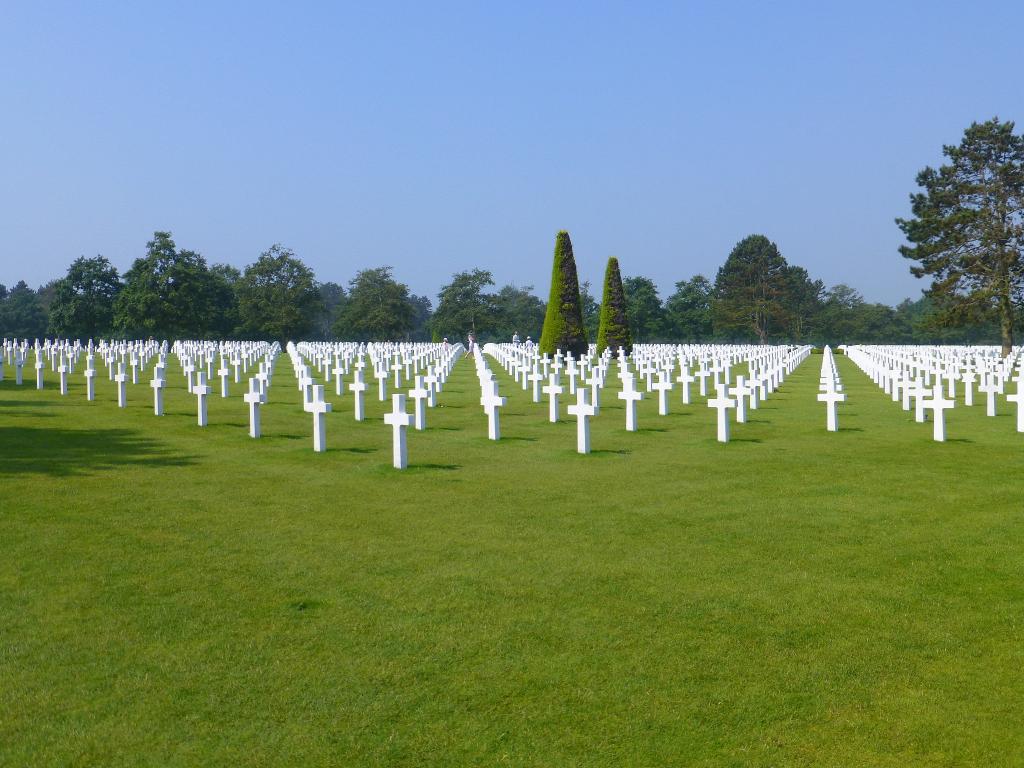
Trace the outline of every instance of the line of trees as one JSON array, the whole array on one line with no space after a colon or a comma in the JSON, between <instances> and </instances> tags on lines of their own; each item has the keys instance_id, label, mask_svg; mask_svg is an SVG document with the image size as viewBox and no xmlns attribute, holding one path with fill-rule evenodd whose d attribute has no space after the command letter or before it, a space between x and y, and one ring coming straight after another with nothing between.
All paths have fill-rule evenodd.
<instances>
[{"instance_id":1,"label":"line of trees","mask_svg":"<svg viewBox=\"0 0 1024 768\"><path fill-rule=\"evenodd\" d=\"M892 306L870 302L848 285L825 286L802 267L788 263L774 242L759 233L740 240L712 279L699 274L676 283L674 292L662 301L654 281L642 276L620 277L618 260L610 258L603 289L604 312L586 281L579 283L568 232L557 233L549 304L534 295L532 286L505 285L495 292L493 274L480 268L457 273L440 290L436 311L428 297L415 295L384 266L361 270L345 286L320 281L290 249L275 244L243 270L224 264L209 264L200 253L177 248L169 232L155 232L145 251L122 276L103 256L75 259L63 277L34 290L21 280L10 290L0 283L0 336L32 339L48 335L74 338L137 337L384 340L462 338L470 331L481 341L531 337L544 345L580 346L590 340L611 345L660 341L918 343L1000 343L1007 354L1024 319L1024 137L1014 134L1014 123L992 119L967 128L960 144L942 147L948 163L917 174L918 192L910 196L912 218L895 220L909 243L899 248L915 276L932 280L922 297Z\"/></svg>"},{"instance_id":2,"label":"line of trees","mask_svg":"<svg viewBox=\"0 0 1024 768\"><path fill-rule=\"evenodd\" d=\"M482 268L457 273L440 289L436 310L428 297L416 295L385 266L359 270L346 286L333 282L318 282L312 270L289 249L275 244L242 270L225 264L210 264L197 252L178 248L168 232L155 232L144 253L122 276L104 256L76 258L63 277L34 290L21 280L10 290L0 284L0 336L35 339L48 335L81 339L118 337L394 340L463 339L471 330L479 341L510 339L514 333L539 342L548 305L533 293L533 286L506 285L495 291L493 275ZM712 280L700 274L676 283L674 292L662 300L652 279L641 276L620 278L618 259L609 262L617 305L624 302L628 334L634 343L669 341L851 343L991 343L999 339L999 324L992 318L950 326L929 296L892 307L867 301L847 284L827 288L801 267L788 264L776 245L763 235L751 235L737 244ZM588 341L597 341L602 308L587 281L579 284L580 312ZM622 318L606 313L608 329L622 329ZM567 233L559 233L558 243L572 255Z\"/></svg>"}]
</instances>

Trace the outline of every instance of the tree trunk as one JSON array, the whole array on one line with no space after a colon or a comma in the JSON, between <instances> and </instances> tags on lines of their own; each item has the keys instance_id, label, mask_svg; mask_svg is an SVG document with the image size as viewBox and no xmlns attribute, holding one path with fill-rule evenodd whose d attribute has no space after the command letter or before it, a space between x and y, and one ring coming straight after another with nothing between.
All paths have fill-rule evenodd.
<instances>
[{"instance_id":1,"label":"tree trunk","mask_svg":"<svg viewBox=\"0 0 1024 768\"><path fill-rule=\"evenodd\" d=\"M1004 358L1008 356L1012 353L1013 341L1013 320L1011 303L1007 296L1001 296L999 303L999 308L1002 350L1002 355Z\"/></svg>"},{"instance_id":2,"label":"tree trunk","mask_svg":"<svg viewBox=\"0 0 1024 768\"><path fill-rule=\"evenodd\" d=\"M1009 271L1008 267L1004 267L999 285L998 310L1001 334L1002 354L1004 358L1011 354L1013 343L1013 309L1011 299Z\"/></svg>"}]
</instances>

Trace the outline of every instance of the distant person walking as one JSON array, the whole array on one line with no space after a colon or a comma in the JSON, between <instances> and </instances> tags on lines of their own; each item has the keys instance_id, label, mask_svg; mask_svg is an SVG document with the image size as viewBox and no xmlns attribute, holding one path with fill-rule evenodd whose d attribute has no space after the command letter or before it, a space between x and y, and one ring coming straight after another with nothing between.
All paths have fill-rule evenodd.
<instances>
[{"instance_id":1,"label":"distant person walking","mask_svg":"<svg viewBox=\"0 0 1024 768\"><path fill-rule=\"evenodd\" d=\"M471 357L475 356L476 348L476 344L474 334L470 332L467 337L467 354Z\"/></svg>"},{"instance_id":2,"label":"distant person walking","mask_svg":"<svg viewBox=\"0 0 1024 768\"><path fill-rule=\"evenodd\" d=\"M512 342L513 346L518 346L520 342L520 338L517 331L513 333Z\"/></svg>"}]
</instances>

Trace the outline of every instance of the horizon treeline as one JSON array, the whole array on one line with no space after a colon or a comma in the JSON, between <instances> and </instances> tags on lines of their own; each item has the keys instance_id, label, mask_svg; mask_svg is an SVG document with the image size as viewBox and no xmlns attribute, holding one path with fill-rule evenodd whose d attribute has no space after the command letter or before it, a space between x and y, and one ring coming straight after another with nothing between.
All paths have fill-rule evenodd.
<instances>
[{"instance_id":1,"label":"horizon treeline","mask_svg":"<svg viewBox=\"0 0 1024 768\"><path fill-rule=\"evenodd\" d=\"M531 286L504 285L496 290L492 273L481 268L455 273L438 293L436 307L429 297L416 295L385 266L358 270L345 286L332 281L321 282L293 251L276 243L242 270L226 264L210 263L198 252L178 248L169 232L156 232L141 255L122 276L104 256L75 258L64 275L34 290L21 280L10 289L0 283L0 336L10 338L203 338L345 340L462 340L472 331L480 342L510 340L513 334L539 341L547 306ZM994 322L940 326L929 298L907 299L894 306L867 302L859 292L845 284L828 287L799 266L788 264L775 244L762 235L751 235L738 243L712 279L699 274L676 282L674 292L662 299L653 280L639 275L621 279L633 343L667 342L918 343L996 343L1000 331ZM596 342L601 307L588 280L580 283L583 322L590 342Z\"/></svg>"}]
</instances>

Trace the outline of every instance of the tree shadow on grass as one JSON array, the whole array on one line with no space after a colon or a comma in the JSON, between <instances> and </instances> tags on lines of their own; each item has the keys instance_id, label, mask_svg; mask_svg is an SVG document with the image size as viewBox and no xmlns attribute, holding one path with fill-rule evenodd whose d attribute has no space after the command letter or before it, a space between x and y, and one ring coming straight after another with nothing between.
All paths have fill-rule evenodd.
<instances>
[{"instance_id":1,"label":"tree shadow on grass","mask_svg":"<svg viewBox=\"0 0 1024 768\"><path fill-rule=\"evenodd\" d=\"M28 411L16 411L6 410L0 413L5 419L17 419L30 418L35 419L52 418L58 415L47 411L32 412Z\"/></svg>"},{"instance_id":2,"label":"tree shadow on grass","mask_svg":"<svg viewBox=\"0 0 1024 768\"><path fill-rule=\"evenodd\" d=\"M120 429L73 430L50 428L15 427L0 427L0 475L45 474L65 477L119 469L126 466L139 467L172 467L187 466L195 463L194 457L171 450L162 443L131 430Z\"/></svg>"},{"instance_id":3,"label":"tree shadow on grass","mask_svg":"<svg viewBox=\"0 0 1024 768\"><path fill-rule=\"evenodd\" d=\"M8 408L12 409L25 408L45 408L54 407L56 404L49 400L33 400L28 399L24 400L0 400L0 409L4 409Z\"/></svg>"}]
</instances>

